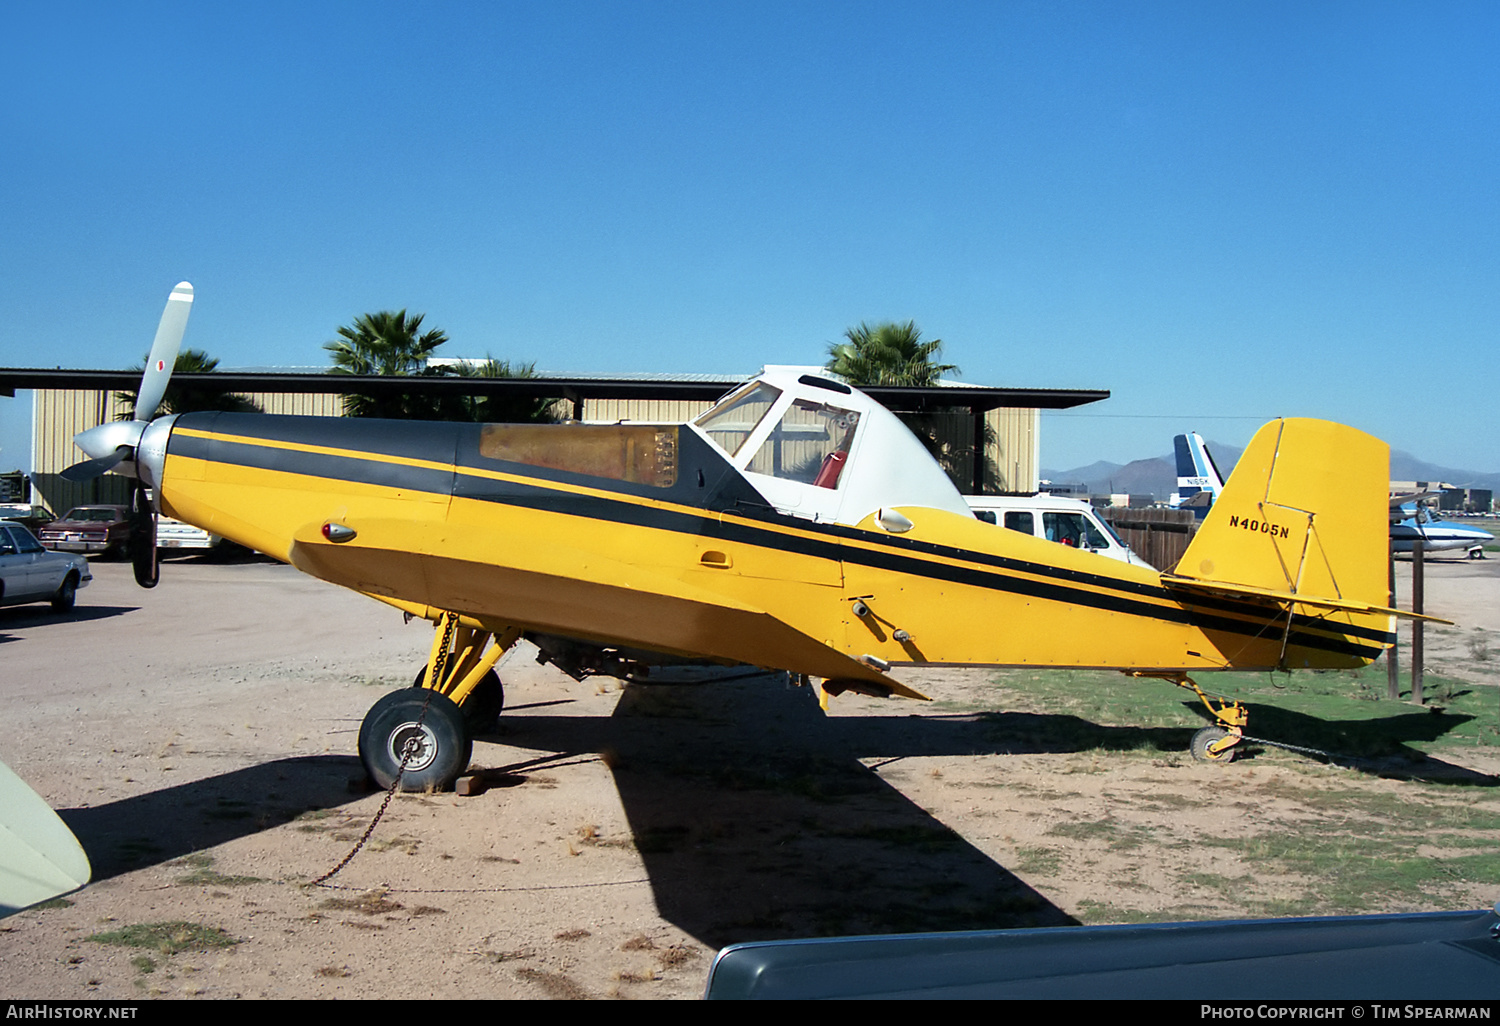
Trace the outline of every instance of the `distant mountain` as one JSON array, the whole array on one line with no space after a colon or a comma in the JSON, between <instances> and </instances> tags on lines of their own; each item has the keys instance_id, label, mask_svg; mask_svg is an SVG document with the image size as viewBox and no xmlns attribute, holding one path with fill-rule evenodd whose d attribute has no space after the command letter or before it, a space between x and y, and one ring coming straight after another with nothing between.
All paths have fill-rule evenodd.
<instances>
[{"instance_id":1,"label":"distant mountain","mask_svg":"<svg viewBox=\"0 0 1500 1026\"><path fill-rule=\"evenodd\" d=\"M1102 461L1069 470L1042 469L1040 477L1055 484L1082 484L1093 494L1127 493L1134 494L1152 494L1162 501L1176 491L1175 456L1169 455L1139 460L1123 465ZM1500 474L1446 468L1420 460L1405 452L1391 451L1390 476L1391 480L1439 481L1463 488L1486 488L1500 493ZM1209 442L1208 447L1222 475L1227 479L1243 450L1237 447Z\"/></svg>"},{"instance_id":2,"label":"distant mountain","mask_svg":"<svg viewBox=\"0 0 1500 1026\"><path fill-rule=\"evenodd\" d=\"M1156 458L1137 460L1125 465L1102 461L1082 467L1059 471L1043 469L1040 477L1056 484L1082 484L1093 494L1127 493L1132 494L1151 494L1163 501L1176 491L1176 473L1175 456L1171 453ZM1243 450L1236 447L1209 442L1208 447L1221 473L1227 478Z\"/></svg>"},{"instance_id":3,"label":"distant mountain","mask_svg":"<svg viewBox=\"0 0 1500 1026\"><path fill-rule=\"evenodd\" d=\"M1439 481L1463 488L1482 488L1500 492L1500 473L1481 473L1442 467L1422 461L1407 453L1393 450L1391 454L1391 479L1396 480L1425 481Z\"/></svg>"}]
</instances>

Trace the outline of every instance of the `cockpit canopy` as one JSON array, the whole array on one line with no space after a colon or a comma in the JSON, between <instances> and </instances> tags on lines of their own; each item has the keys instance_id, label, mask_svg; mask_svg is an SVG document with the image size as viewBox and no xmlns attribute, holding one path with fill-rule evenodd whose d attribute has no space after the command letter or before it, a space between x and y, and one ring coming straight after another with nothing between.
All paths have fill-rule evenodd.
<instances>
[{"instance_id":1,"label":"cockpit canopy","mask_svg":"<svg viewBox=\"0 0 1500 1026\"><path fill-rule=\"evenodd\" d=\"M816 367L767 366L757 378L733 392L695 420L691 426L721 449L752 485L780 511L792 515L853 525L883 507L913 506L945 509L967 516L971 514L960 493L925 447L896 416L867 396Z\"/></svg>"}]
</instances>

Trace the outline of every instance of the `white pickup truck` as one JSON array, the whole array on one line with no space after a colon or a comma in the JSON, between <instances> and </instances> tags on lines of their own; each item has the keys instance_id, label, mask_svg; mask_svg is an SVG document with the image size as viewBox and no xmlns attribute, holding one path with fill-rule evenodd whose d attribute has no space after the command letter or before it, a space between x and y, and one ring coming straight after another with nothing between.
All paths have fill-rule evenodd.
<instances>
[{"instance_id":1,"label":"white pickup truck","mask_svg":"<svg viewBox=\"0 0 1500 1026\"><path fill-rule=\"evenodd\" d=\"M218 548L222 542L221 537L210 533L202 529L165 516L159 516L157 522L157 549L174 549L212 551Z\"/></svg>"},{"instance_id":2,"label":"white pickup truck","mask_svg":"<svg viewBox=\"0 0 1500 1026\"><path fill-rule=\"evenodd\" d=\"M977 518L992 524L1139 566L1150 566L1131 550L1098 515L1091 505L1081 500L1039 493L1025 496L964 496Z\"/></svg>"}]
</instances>

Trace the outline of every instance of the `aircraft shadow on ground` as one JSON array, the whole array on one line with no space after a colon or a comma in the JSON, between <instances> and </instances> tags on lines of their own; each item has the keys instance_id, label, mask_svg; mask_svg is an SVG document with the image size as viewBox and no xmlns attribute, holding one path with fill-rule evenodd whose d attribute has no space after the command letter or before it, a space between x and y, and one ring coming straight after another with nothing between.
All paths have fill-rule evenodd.
<instances>
[{"instance_id":1,"label":"aircraft shadow on ground","mask_svg":"<svg viewBox=\"0 0 1500 1026\"><path fill-rule=\"evenodd\" d=\"M1313 751L1303 755L1376 776L1419 779L1435 783L1496 787L1500 779L1426 755L1410 744L1436 740L1474 717L1431 710L1406 712L1378 719L1327 720L1269 705L1245 703L1250 716L1246 734ZM1147 727L1102 725L1068 714L1042 714L1022 712L997 712L972 715L985 751L1001 754L1054 754L1100 749L1108 751L1153 750L1184 757L1197 727ZM1254 741L1243 743L1235 761L1255 759L1267 749ZM1188 714L1209 723L1207 713L1196 703L1184 702Z\"/></svg>"},{"instance_id":2,"label":"aircraft shadow on ground","mask_svg":"<svg viewBox=\"0 0 1500 1026\"><path fill-rule=\"evenodd\" d=\"M76 835L90 858L95 882L154 865L290 822L305 812L335 807L365 796L349 785L363 777L363 769L357 757L325 755L283 759L92 807L57 810L60 817Z\"/></svg>"},{"instance_id":3,"label":"aircraft shadow on ground","mask_svg":"<svg viewBox=\"0 0 1500 1026\"><path fill-rule=\"evenodd\" d=\"M1470 715L1449 713L1435 707L1423 710L1408 706L1412 711L1371 719L1328 720L1270 705L1246 704L1250 716L1247 734L1325 752L1333 764L1383 777L1419 779L1431 783L1491 787L1500 785L1500 778L1468 769L1428 755L1411 746L1415 742L1432 742L1476 718Z\"/></svg>"},{"instance_id":4,"label":"aircraft shadow on ground","mask_svg":"<svg viewBox=\"0 0 1500 1026\"><path fill-rule=\"evenodd\" d=\"M533 748L600 752L613 772L636 847L645 864L661 916L711 947L755 939L1077 924L1074 919L857 761L887 753L881 739L882 718L826 719L808 689L788 689L779 678L761 678L699 687L630 686L609 720L519 715L510 721L508 739ZM971 725L917 726L952 738L949 754L972 753ZM910 721L898 720L904 734L912 733Z\"/></svg>"},{"instance_id":5,"label":"aircraft shadow on ground","mask_svg":"<svg viewBox=\"0 0 1500 1026\"><path fill-rule=\"evenodd\" d=\"M780 677L761 677L695 687L631 685L612 717L562 716L513 708L497 741L556 754L506 768L507 784L521 784L531 764L555 766L558 759L600 753L613 772L636 848L643 858L661 916L712 947L753 939L1075 924L1075 920L865 767L859 759L1151 749L1183 756L1194 728L1109 727L1071 716L1010 712L949 715L823 717L808 689L789 689ZM288 823L309 810L332 809L364 796L350 784L364 776L357 757L324 755L279 760L94 807L59 811L88 853L98 881ZM1421 756L1405 742L1431 741L1470 718L1418 710L1374 721L1328 721L1270 706L1251 706L1251 723L1267 737L1334 751L1376 728L1393 751L1350 766L1374 774L1493 786L1497 779Z\"/></svg>"},{"instance_id":6,"label":"aircraft shadow on ground","mask_svg":"<svg viewBox=\"0 0 1500 1026\"><path fill-rule=\"evenodd\" d=\"M136 612L140 606L78 606L66 613L54 612L43 604L29 606L21 606L0 610L0 627L16 629L40 626L51 623L86 622Z\"/></svg>"},{"instance_id":7,"label":"aircraft shadow on ground","mask_svg":"<svg viewBox=\"0 0 1500 1026\"><path fill-rule=\"evenodd\" d=\"M662 915L708 945L772 938L1069 924L1074 920L865 767L859 760L983 754L1057 754L1083 751L1152 749L1183 759L1196 727L1108 727L1067 714L1000 713L926 716L822 717L808 691L788 688L773 676L697 687L630 685L611 719L519 715L508 719L506 740L544 751L602 752L611 769ZM1468 717L1417 711L1371 721L1331 721L1259 705L1251 707L1251 723L1271 738L1332 751L1360 750L1364 758L1339 763L1372 775L1416 778L1444 783L1495 786L1497 779L1424 756L1406 743L1434 740ZM1244 754L1253 759L1266 749L1251 743Z\"/></svg>"}]
</instances>

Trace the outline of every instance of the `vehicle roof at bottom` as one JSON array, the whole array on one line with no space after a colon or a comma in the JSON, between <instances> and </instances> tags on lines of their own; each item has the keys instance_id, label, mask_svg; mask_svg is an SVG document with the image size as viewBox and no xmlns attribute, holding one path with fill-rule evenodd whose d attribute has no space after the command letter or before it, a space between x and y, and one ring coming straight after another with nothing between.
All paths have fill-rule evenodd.
<instances>
[{"instance_id":1,"label":"vehicle roof at bottom","mask_svg":"<svg viewBox=\"0 0 1500 1026\"><path fill-rule=\"evenodd\" d=\"M898 998L1285 999L1492 999L1500 990L1500 942L1493 934L1500 921L1490 910L1461 912L1014 930L768 942L730 946L719 953L711 970L705 996L714 999Z\"/></svg>"},{"instance_id":2,"label":"vehicle roof at bottom","mask_svg":"<svg viewBox=\"0 0 1500 1026\"><path fill-rule=\"evenodd\" d=\"M1071 497L1054 495L1047 493L1040 493L1030 496L990 496L986 495L964 496L971 508L1034 509L1049 506L1060 508L1077 508L1090 506L1089 502Z\"/></svg>"}]
</instances>

